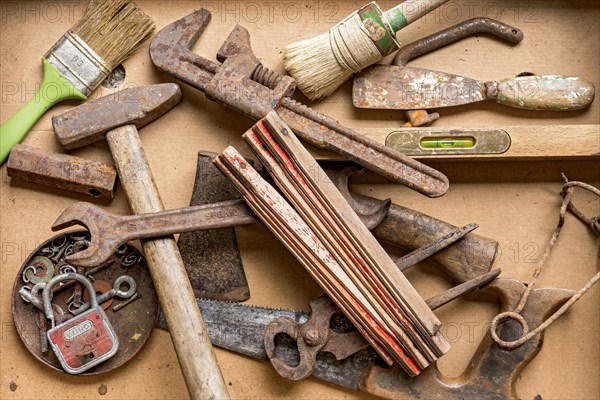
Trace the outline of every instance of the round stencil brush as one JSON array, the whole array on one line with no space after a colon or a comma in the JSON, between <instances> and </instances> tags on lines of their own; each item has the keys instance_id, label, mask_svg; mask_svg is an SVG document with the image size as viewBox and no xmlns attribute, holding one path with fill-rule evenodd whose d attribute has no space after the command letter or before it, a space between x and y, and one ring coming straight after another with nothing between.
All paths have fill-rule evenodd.
<instances>
[{"instance_id":1,"label":"round stencil brush","mask_svg":"<svg viewBox=\"0 0 600 400\"><path fill-rule=\"evenodd\" d=\"M399 49L400 45L395 36L396 32L448 1L449 0L409 0L385 12L375 3L370 3L354 13L334 27L327 33L291 44L285 50L284 62L286 70L296 80L301 91L311 100L316 100L331 94L352 75L377 62Z\"/></svg>"},{"instance_id":2,"label":"round stencil brush","mask_svg":"<svg viewBox=\"0 0 600 400\"><path fill-rule=\"evenodd\" d=\"M64 100L73 99L85 100L110 73L150 37L154 29L154 22L136 4L126 0L92 0L79 22L62 37L42 59L44 77L39 92L20 111L0 126L0 165L5 162L13 146L22 141L32 127L50 107Z\"/></svg>"}]
</instances>

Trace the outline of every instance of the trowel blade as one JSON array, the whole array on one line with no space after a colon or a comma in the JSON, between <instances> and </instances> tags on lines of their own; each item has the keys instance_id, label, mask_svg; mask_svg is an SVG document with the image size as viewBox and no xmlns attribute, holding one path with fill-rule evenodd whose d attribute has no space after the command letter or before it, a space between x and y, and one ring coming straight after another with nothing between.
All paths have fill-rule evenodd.
<instances>
[{"instance_id":1,"label":"trowel blade","mask_svg":"<svg viewBox=\"0 0 600 400\"><path fill-rule=\"evenodd\" d=\"M455 106L478 102L485 100L485 83L480 81L455 75L425 69L406 67L377 65L368 69L356 77L354 81L353 96L354 105L358 108L404 110L429 109Z\"/></svg>"}]
</instances>

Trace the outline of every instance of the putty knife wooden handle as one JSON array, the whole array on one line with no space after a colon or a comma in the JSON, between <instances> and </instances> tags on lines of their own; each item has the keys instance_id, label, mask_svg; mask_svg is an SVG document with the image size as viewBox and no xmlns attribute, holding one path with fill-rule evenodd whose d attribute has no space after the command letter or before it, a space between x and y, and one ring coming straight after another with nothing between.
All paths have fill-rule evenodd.
<instances>
[{"instance_id":1,"label":"putty knife wooden handle","mask_svg":"<svg viewBox=\"0 0 600 400\"><path fill-rule=\"evenodd\" d=\"M500 81L484 82L461 76L420 68L378 65L370 68L355 78L353 97L354 106L360 108L408 110L430 109L457 106L489 100L520 109L557 111L578 110L586 108L594 101L595 89L592 84L581 78L552 75L542 76L523 76Z\"/></svg>"},{"instance_id":2,"label":"putty knife wooden handle","mask_svg":"<svg viewBox=\"0 0 600 400\"><path fill-rule=\"evenodd\" d=\"M595 96L595 89L593 85L584 79L576 77L567 77L555 75L548 75L544 76L525 76L485 83L486 93L486 98L501 104L517 108L532 110L565 111L585 109L590 106Z\"/></svg>"}]
</instances>

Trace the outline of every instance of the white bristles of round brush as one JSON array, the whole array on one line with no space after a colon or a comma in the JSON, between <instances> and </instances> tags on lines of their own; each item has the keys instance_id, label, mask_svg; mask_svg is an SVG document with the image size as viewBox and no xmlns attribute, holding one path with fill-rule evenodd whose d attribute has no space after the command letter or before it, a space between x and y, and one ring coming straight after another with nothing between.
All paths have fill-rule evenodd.
<instances>
[{"instance_id":1,"label":"white bristles of round brush","mask_svg":"<svg viewBox=\"0 0 600 400\"><path fill-rule=\"evenodd\" d=\"M298 82L298 87L306 97L312 100L316 100L331 94L353 74L353 71L349 71L341 66L335 57L330 44L330 35L327 33L312 38L303 40L289 45L286 49L284 62L287 72Z\"/></svg>"},{"instance_id":2,"label":"white bristles of round brush","mask_svg":"<svg viewBox=\"0 0 600 400\"><path fill-rule=\"evenodd\" d=\"M352 75L382 59L382 55L376 46L373 39L366 30L360 16L355 13L332 29L327 33L291 44L286 48L284 60L285 67L289 74L296 80L301 91L311 100L316 100L330 95Z\"/></svg>"}]
</instances>

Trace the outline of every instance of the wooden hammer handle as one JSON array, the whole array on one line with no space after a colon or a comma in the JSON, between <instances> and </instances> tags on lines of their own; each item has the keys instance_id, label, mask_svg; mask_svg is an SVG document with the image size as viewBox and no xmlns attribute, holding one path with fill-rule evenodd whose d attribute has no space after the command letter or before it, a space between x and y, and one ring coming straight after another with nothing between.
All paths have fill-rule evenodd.
<instances>
[{"instance_id":1,"label":"wooden hammer handle","mask_svg":"<svg viewBox=\"0 0 600 400\"><path fill-rule=\"evenodd\" d=\"M143 248L154 284L171 333L172 339L191 399L230 399L214 353L212 346L201 315L182 260L174 238L170 238L143 241ZM107 132L107 140L123 186L133 213L137 214L163 211L164 207L141 143L137 130L134 125L129 125Z\"/></svg>"}]
</instances>

